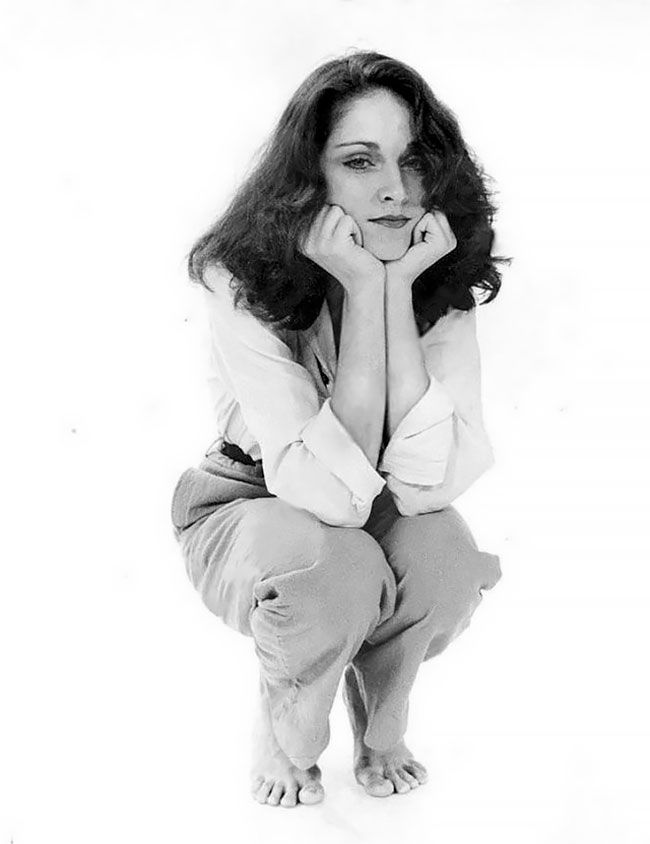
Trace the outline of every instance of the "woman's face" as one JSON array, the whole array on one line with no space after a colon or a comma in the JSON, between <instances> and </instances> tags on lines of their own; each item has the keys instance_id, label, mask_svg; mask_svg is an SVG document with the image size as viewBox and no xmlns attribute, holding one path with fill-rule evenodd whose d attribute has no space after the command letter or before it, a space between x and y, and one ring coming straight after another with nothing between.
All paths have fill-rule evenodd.
<instances>
[{"instance_id":1,"label":"woman's face","mask_svg":"<svg viewBox=\"0 0 650 844\"><path fill-rule=\"evenodd\" d=\"M409 146L413 140L409 107L391 91L381 89L355 98L333 128L322 152L321 165L328 191L327 202L338 205L355 220L362 233L363 247L383 261L399 259L410 248L412 229L425 212L423 205L422 163ZM402 225L390 227L374 220L385 215L395 215L408 218Z\"/></svg>"}]
</instances>

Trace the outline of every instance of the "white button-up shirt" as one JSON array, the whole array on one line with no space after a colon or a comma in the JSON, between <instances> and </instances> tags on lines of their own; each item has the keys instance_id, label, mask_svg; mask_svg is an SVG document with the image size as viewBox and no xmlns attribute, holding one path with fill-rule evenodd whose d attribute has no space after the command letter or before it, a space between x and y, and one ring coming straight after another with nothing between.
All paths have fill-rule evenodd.
<instances>
[{"instance_id":1,"label":"white button-up shirt","mask_svg":"<svg viewBox=\"0 0 650 844\"><path fill-rule=\"evenodd\" d=\"M271 493L297 507L305 509L330 525L360 527L366 523L375 497L387 485L401 514L412 515L442 509L454 500L494 463L493 453L482 418L480 359L476 333L476 307L470 311L452 309L420 338L431 386L403 418L381 452L376 468L331 409L331 396L338 365L332 322L327 299L312 326L304 331L269 327L244 309L235 309L229 284L232 275L221 267L207 269L205 279L214 292L203 289L208 316L209 370L208 380L216 421L216 444L221 437L237 445L255 460L262 460L265 483Z\"/></svg>"}]
</instances>

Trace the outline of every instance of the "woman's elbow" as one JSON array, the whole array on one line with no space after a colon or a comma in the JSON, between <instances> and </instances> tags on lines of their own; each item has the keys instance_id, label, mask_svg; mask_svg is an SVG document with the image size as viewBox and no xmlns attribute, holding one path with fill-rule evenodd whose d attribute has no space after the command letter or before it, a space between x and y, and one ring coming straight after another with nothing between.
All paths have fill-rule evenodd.
<instances>
[{"instance_id":1,"label":"woman's elbow","mask_svg":"<svg viewBox=\"0 0 650 844\"><path fill-rule=\"evenodd\" d=\"M369 511L359 511L354 508L327 513L322 519L329 526L341 527L362 528L368 520L369 516Z\"/></svg>"},{"instance_id":2,"label":"woman's elbow","mask_svg":"<svg viewBox=\"0 0 650 844\"><path fill-rule=\"evenodd\" d=\"M463 471L451 471L445 475L441 482L433 485L417 485L405 484L392 479L388 481L398 512L402 515L409 516L418 515L441 510L449 506L461 495L465 492L494 465L494 456L486 452L481 460L477 460L472 467L463 467Z\"/></svg>"},{"instance_id":3,"label":"woman's elbow","mask_svg":"<svg viewBox=\"0 0 650 844\"><path fill-rule=\"evenodd\" d=\"M275 496L298 508L306 510L314 515L325 524L336 527L349 527L360 528L364 526L369 517L373 502L362 501L346 488L332 492L327 493L317 484L311 485L303 484L299 486L294 483L283 483L278 474L266 479L267 489ZM313 490L320 490L320 494L313 495Z\"/></svg>"},{"instance_id":4,"label":"woman's elbow","mask_svg":"<svg viewBox=\"0 0 650 844\"><path fill-rule=\"evenodd\" d=\"M413 516L420 515L441 510L448 506L452 502L452 498L442 495L439 492L434 499L427 495L426 491L419 492L409 491L409 493L394 493L393 496L396 507L401 516Z\"/></svg>"}]
</instances>

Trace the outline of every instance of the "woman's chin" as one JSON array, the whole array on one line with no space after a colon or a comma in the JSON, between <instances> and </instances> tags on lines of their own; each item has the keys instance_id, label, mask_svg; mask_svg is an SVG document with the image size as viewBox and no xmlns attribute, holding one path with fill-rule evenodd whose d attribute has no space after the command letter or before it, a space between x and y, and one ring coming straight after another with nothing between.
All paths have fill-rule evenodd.
<instances>
[{"instance_id":1,"label":"woman's chin","mask_svg":"<svg viewBox=\"0 0 650 844\"><path fill-rule=\"evenodd\" d=\"M364 240L364 248L380 260L384 262L398 260L405 255L409 248L410 244L406 239L400 243L399 241L392 243L381 240L377 240L373 239L372 241L368 240Z\"/></svg>"}]
</instances>

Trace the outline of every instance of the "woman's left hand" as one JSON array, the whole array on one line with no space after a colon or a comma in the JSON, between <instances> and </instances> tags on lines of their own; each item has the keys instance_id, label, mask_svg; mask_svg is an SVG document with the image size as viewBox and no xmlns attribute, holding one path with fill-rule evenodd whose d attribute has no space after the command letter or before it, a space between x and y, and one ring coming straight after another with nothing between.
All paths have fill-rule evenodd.
<instances>
[{"instance_id":1,"label":"woman's left hand","mask_svg":"<svg viewBox=\"0 0 650 844\"><path fill-rule=\"evenodd\" d=\"M384 262L387 274L387 281L394 279L401 283L412 285L416 278L426 269L456 248L457 241L444 212L440 210L434 210L423 215L413 229L412 238L412 244L406 253L398 260Z\"/></svg>"}]
</instances>

